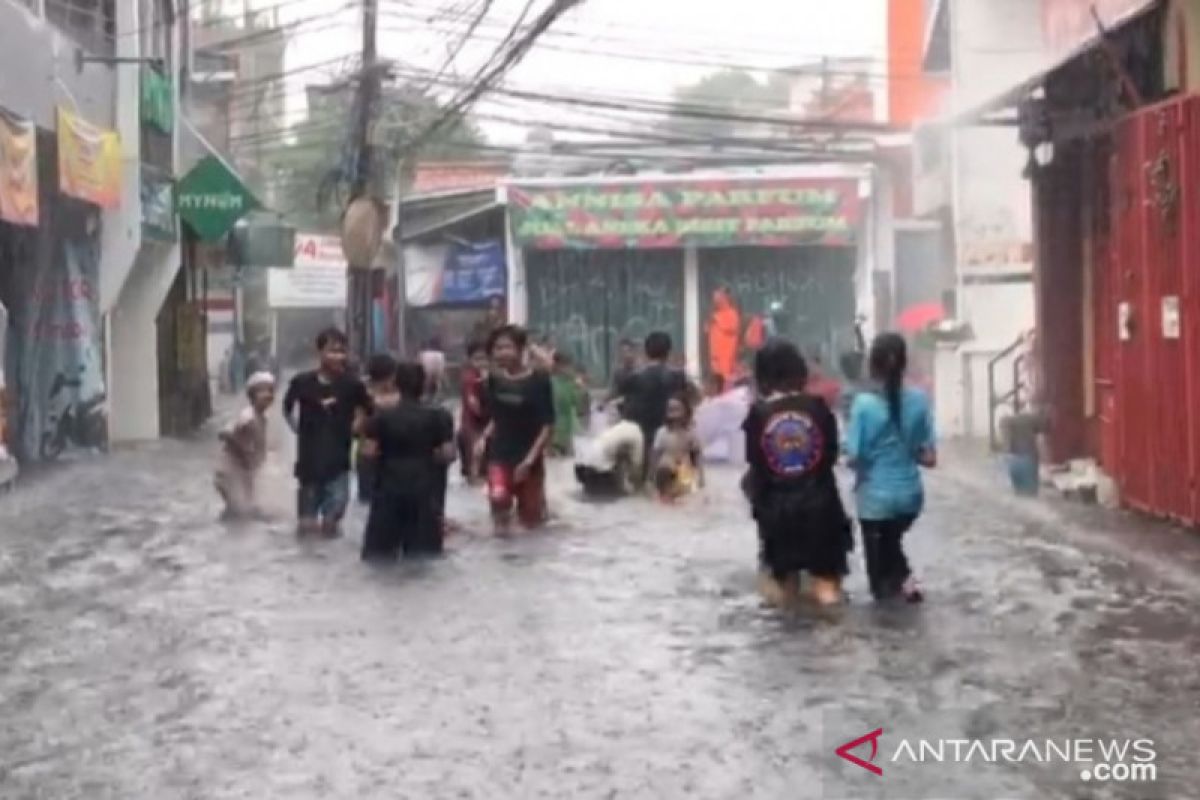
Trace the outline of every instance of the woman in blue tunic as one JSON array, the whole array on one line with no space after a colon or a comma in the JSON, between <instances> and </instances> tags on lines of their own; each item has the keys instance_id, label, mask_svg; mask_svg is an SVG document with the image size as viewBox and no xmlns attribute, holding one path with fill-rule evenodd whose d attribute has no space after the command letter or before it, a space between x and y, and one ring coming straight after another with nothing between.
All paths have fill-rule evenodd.
<instances>
[{"instance_id":1,"label":"woman in blue tunic","mask_svg":"<svg viewBox=\"0 0 1200 800\"><path fill-rule=\"evenodd\" d=\"M877 601L899 595L910 602L919 602L924 598L903 548L903 538L924 509L924 493L921 468L933 468L937 461L933 420L928 397L919 389L906 386L907 350L903 337L890 333L876 337L868 358L872 387L856 395L852 405L846 445L847 457L856 474L856 500L871 590Z\"/></svg>"}]
</instances>

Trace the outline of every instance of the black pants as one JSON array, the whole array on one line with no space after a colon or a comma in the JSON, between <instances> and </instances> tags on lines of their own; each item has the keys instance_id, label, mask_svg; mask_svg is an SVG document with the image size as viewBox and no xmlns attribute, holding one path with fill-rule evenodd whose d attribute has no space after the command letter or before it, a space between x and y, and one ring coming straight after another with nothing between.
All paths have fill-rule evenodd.
<instances>
[{"instance_id":1,"label":"black pants","mask_svg":"<svg viewBox=\"0 0 1200 800\"><path fill-rule=\"evenodd\" d=\"M361 557L367 561L390 561L402 556L438 555L443 549L441 522L434 518L435 506L427 492L395 491L387 487L376 487L372 497Z\"/></svg>"},{"instance_id":2,"label":"black pants","mask_svg":"<svg viewBox=\"0 0 1200 800\"><path fill-rule=\"evenodd\" d=\"M465 480L470 481L481 477L482 469L481 465L477 462L473 453L481 431L469 431L465 428L460 428L456 437L458 449L461 474ZM486 464L486 453L482 462Z\"/></svg>"},{"instance_id":3,"label":"black pants","mask_svg":"<svg viewBox=\"0 0 1200 800\"><path fill-rule=\"evenodd\" d=\"M903 538L915 521L915 516L907 515L885 520L860 520L867 569L871 592L876 599L883 599L896 594L911 575L911 570L903 546Z\"/></svg>"},{"instance_id":4,"label":"black pants","mask_svg":"<svg viewBox=\"0 0 1200 800\"><path fill-rule=\"evenodd\" d=\"M575 469L576 479L583 488L585 495L592 497L615 498L623 494L623 481L618 471L600 471L591 466L576 464Z\"/></svg>"},{"instance_id":5,"label":"black pants","mask_svg":"<svg viewBox=\"0 0 1200 800\"><path fill-rule=\"evenodd\" d=\"M431 498L433 503L433 516L439 526L444 522L448 488L450 467L446 465L435 465L433 469L433 489Z\"/></svg>"},{"instance_id":6,"label":"black pants","mask_svg":"<svg viewBox=\"0 0 1200 800\"><path fill-rule=\"evenodd\" d=\"M356 463L357 492L360 503L370 504L375 487L377 479L376 459L368 458L359 453Z\"/></svg>"}]
</instances>

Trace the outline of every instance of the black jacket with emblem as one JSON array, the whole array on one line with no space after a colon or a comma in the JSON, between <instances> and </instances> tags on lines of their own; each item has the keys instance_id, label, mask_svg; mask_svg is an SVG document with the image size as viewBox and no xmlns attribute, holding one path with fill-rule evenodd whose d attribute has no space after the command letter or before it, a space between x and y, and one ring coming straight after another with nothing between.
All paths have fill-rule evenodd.
<instances>
[{"instance_id":1,"label":"black jacket with emblem","mask_svg":"<svg viewBox=\"0 0 1200 800\"><path fill-rule=\"evenodd\" d=\"M846 555L853 547L851 525L842 502L835 474L840 448L837 419L826 403L819 397L798 393L770 397L753 405L743 426L749 468L743 486L758 524L765 565L779 574L803 570L822 576L843 575L849 570Z\"/></svg>"}]
</instances>

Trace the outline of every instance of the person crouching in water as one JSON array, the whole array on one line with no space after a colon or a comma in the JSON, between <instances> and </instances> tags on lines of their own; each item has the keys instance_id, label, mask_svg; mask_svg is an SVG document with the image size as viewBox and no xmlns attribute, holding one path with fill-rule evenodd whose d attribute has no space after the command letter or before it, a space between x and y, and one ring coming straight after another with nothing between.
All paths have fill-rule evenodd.
<instances>
[{"instance_id":1,"label":"person crouching in water","mask_svg":"<svg viewBox=\"0 0 1200 800\"><path fill-rule=\"evenodd\" d=\"M481 459L486 455L488 492L496 533L508 534L514 507L519 521L525 528L536 528L546 520L545 473L545 452L550 440L555 418L550 377L545 371L531 368L526 362L527 334L518 325L505 325L493 331L487 349L494 365L487 378L486 404L491 420L476 445L476 456Z\"/></svg>"},{"instance_id":2,"label":"person crouching in water","mask_svg":"<svg viewBox=\"0 0 1200 800\"><path fill-rule=\"evenodd\" d=\"M923 593L913 576L901 540L923 510L924 494L920 469L936 467L935 433L928 396L919 389L905 386L907 347L903 337L890 333L877 336L870 350L868 361L872 387L855 395L846 441L846 456L856 475L856 503L864 544L867 569L872 594L878 601L899 595L912 603L923 601Z\"/></svg>"},{"instance_id":3,"label":"person crouching in water","mask_svg":"<svg viewBox=\"0 0 1200 800\"><path fill-rule=\"evenodd\" d=\"M652 446L651 461L654 471L655 487L661 500L671 503L696 489L704 486L703 456L701 444L694 431L692 412L688 399L682 395L670 398L667 405L665 423L657 432Z\"/></svg>"},{"instance_id":4,"label":"person crouching in water","mask_svg":"<svg viewBox=\"0 0 1200 800\"><path fill-rule=\"evenodd\" d=\"M618 402L618 409L621 415L619 421L603 431L591 442L587 454L577 454L575 469L576 478L587 496L599 498L614 498L633 493L644 472L644 460L646 452L642 430L639 424L627 414L628 404Z\"/></svg>"},{"instance_id":5,"label":"person crouching in water","mask_svg":"<svg viewBox=\"0 0 1200 800\"><path fill-rule=\"evenodd\" d=\"M839 434L835 415L822 398L804 392L809 372L800 351L788 341L770 340L755 356L754 374L760 397L750 410L743 425L749 469L743 484L758 526L762 573L760 587L766 600L774 605L789 605L799 598L801 571L811 575L813 599L820 605L834 605L842 600L841 583L848 571L849 523L833 472L839 457Z\"/></svg>"},{"instance_id":6,"label":"person crouching in water","mask_svg":"<svg viewBox=\"0 0 1200 800\"><path fill-rule=\"evenodd\" d=\"M375 413L399 405L400 395L396 385L397 361L388 354L377 354L369 359L367 366L367 390ZM360 503L369 504L376 479L376 460L365 455L360 441L355 465L358 483L358 496ZM363 417L359 423L359 430L362 430L367 418Z\"/></svg>"},{"instance_id":7,"label":"person crouching in water","mask_svg":"<svg viewBox=\"0 0 1200 800\"><path fill-rule=\"evenodd\" d=\"M376 412L365 422L365 454L376 460L376 478L362 550L363 561L390 561L402 554L407 557L437 555L443 551L443 534L435 498L441 473L454 458L453 435L439 422L437 412L422 402L426 380L423 368L418 363L402 363L397 366L395 380L400 398L396 405Z\"/></svg>"},{"instance_id":8,"label":"person crouching in water","mask_svg":"<svg viewBox=\"0 0 1200 800\"><path fill-rule=\"evenodd\" d=\"M257 478L266 457L266 413L273 404L275 397L275 379L268 371L253 373L247 381L246 390L249 403L238 415L230 428L219 434L222 447L220 460L214 476L215 487L226 505L221 518L228 521L241 521L261 516L262 512L257 504L256 491Z\"/></svg>"}]
</instances>

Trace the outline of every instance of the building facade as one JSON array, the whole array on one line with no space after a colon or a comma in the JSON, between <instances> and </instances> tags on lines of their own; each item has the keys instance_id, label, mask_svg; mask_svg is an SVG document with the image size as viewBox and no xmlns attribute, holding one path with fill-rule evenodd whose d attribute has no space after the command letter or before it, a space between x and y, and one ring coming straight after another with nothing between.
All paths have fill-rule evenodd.
<instances>
[{"instance_id":1,"label":"building facade","mask_svg":"<svg viewBox=\"0 0 1200 800\"><path fill-rule=\"evenodd\" d=\"M159 436L157 317L179 268L178 234L169 195L176 163L180 42L174 4L149 0L100 0L70 5L5 1L0 2L0 73L25 77L0 84L5 149L29 153L20 167L7 166L0 188L5 213L0 214L0 300L9 310L5 361L9 448L27 464L50 462L69 452Z\"/></svg>"},{"instance_id":2,"label":"building facade","mask_svg":"<svg viewBox=\"0 0 1200 800\"><path fill-rule=\"evenodd\" d=\"M975 125L968 112L995 94L1030 77L1044 62L1040 23L1040 0L939 0L935 2L891 1L892 109L896 123L913 126L911 223L900 226L895 294L899 313L914 305L937 304L960 326L952 340L931 343L939 429L947 436L993 437L998 416L1016 410L1025 378L1014 379L1014 367L1023 363L1023 340L1034 327L1033 226L1030 196L1023 171L1028 156L1008 125ZM916 64L911 55L917 42L923 56Z\"/></svg>"},{"instance_id":3,"label":"building facade","mask_svg":"<svg viewBox=\"0 0 1200 800\"><path fill-rule=\"evenodd\" d=\"M720 374L731 381L747 373L755 349L774 333L794 340L809 354L831 365L856 348L855 317L864 310L871 325L872 276L890 259L890 205L878 201L887 194L876 170L843 165L817 165L746 173L730 172L676 176L523 180L500 185L499 198L508 208L508 316L551 340L596 381L608 378L622 340L640 341L657 329L672 335L678 357L694 375Z\"/></svg>"},{"instance_id":4,"label":"building facade","mask_svg":"<svg viewBox=\"0 0 1200 800\"><path fill-rule=\"evenodd\" d=\"M1072 470L1102 496L1132 508L1191 524L1200 523L1200 375L1195 367L1200 346L1200 285L1191 266L1200 231L1200 187L1194 155L1200 145L1200 74L1194 56L1200 46L1200 10L1186 0L1042 0L1036 24L1042 35L1041 61L1035 70L964 113L972 123L1006 123L1026 154L1022 171L1030 180L1034 227L1036 342L1034 368L1036 403L1047 419L1047 448L1052 461L1072 464Z\"/></svg>"}]
</instances>

